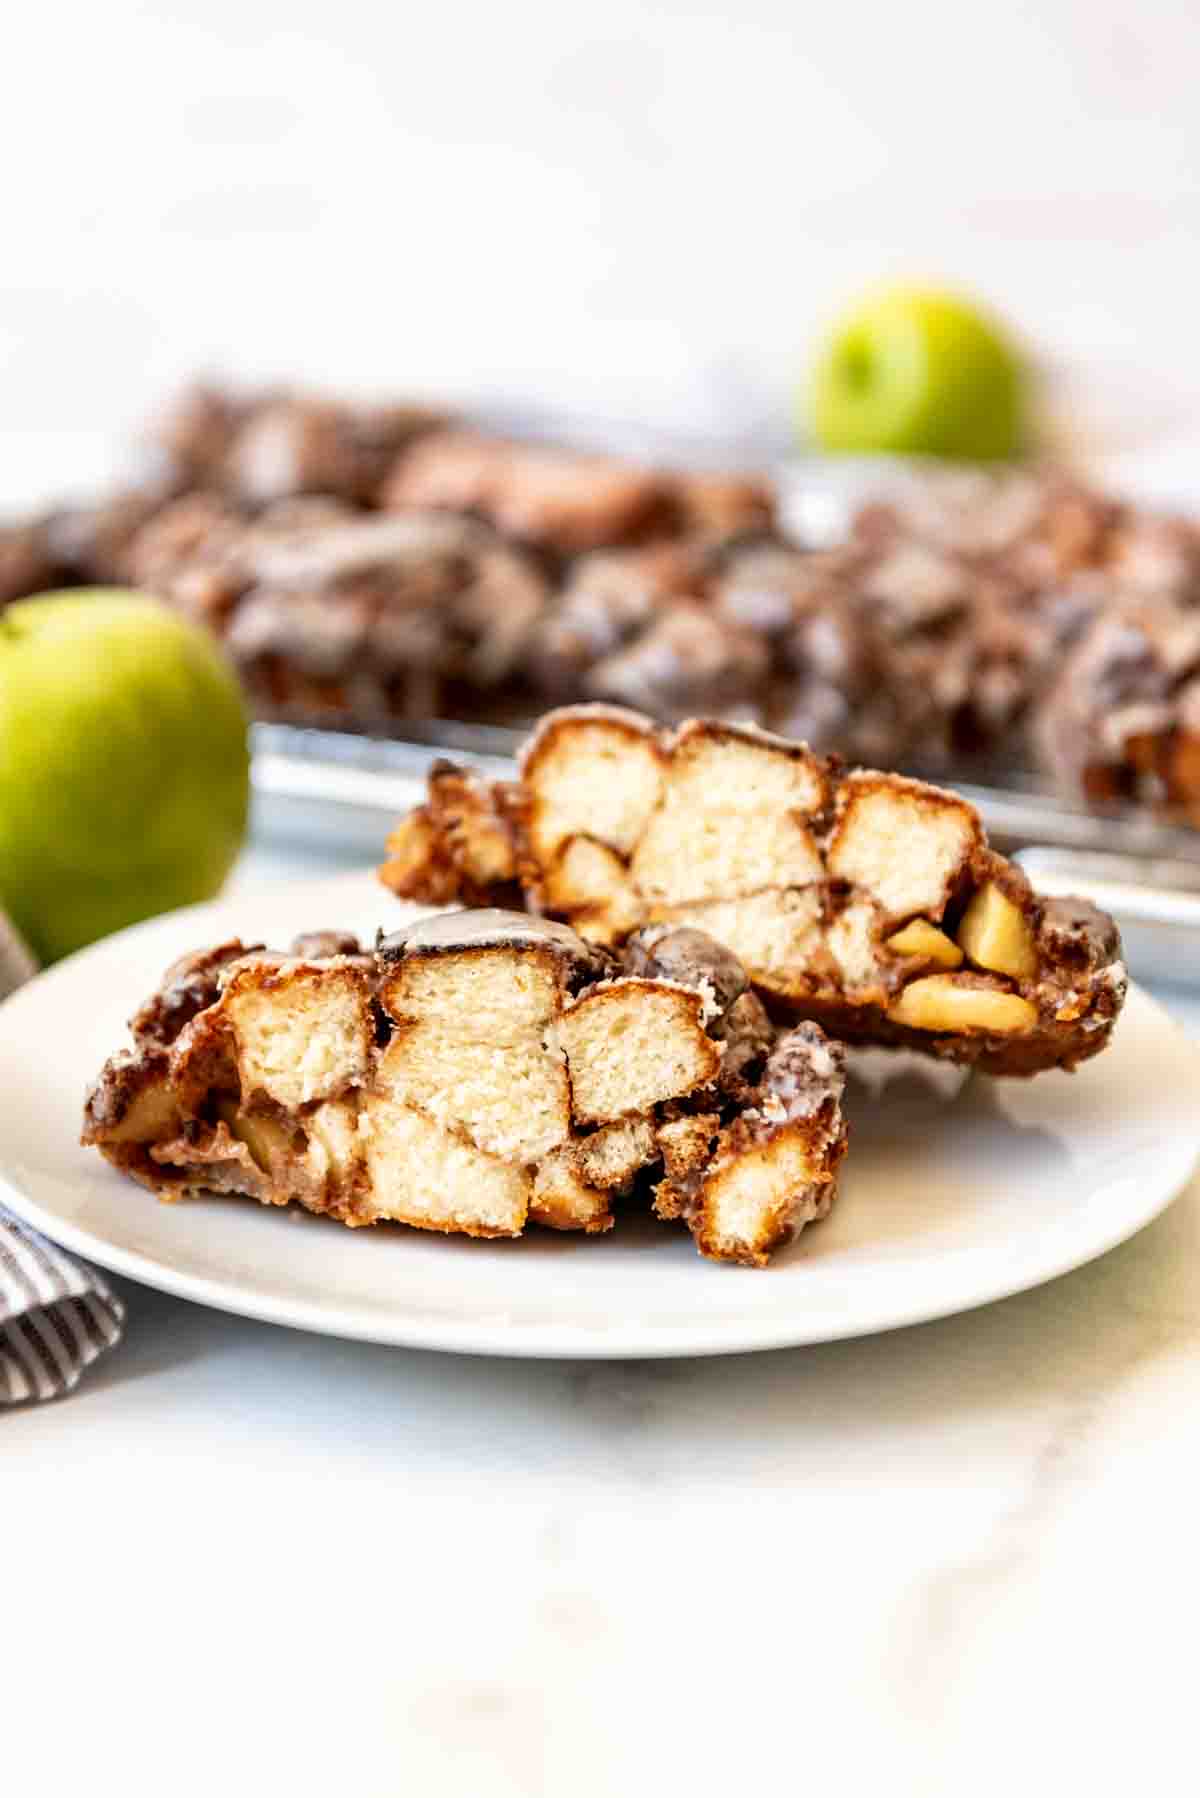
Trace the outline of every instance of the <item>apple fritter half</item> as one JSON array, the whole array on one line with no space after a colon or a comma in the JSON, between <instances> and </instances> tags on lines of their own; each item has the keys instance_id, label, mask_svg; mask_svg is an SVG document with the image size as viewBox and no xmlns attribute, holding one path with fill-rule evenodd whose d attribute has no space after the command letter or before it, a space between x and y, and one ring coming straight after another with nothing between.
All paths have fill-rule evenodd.
<instances>
[{"instance_id":1,"label":"apple fritter half","mask_svg":"<svg viewBox=\"0 0 1200 1798\"><path fill-rule=\"evenodd\" d=\"M695 927L726 946L747 969L754 988L777 1019L816 1020L839 1040L912 1047L1001 1076L1073 1068L1105 1047L1123 1002L1126 980L1114 921L1083 900L1039 898L1020 869L990 848L975 808L953 792L888 773L845 769L799 744L747 727L695 719L670 732L618 708L576 707L549 713L522 752L519 782L494 784L444 763L431 776L429 801L402 821L390 839L380 879L403 898L480 901L489 891L477 878L486 856L500 873L496 891L519 892L530 911L569 921L588 941L615 946L646 925L666 923ZM453 830L444 823L449 789L455 793Z\"/></svg>"},{"instance_id":2,"label":"apple fritter half","mask_svg":"<svg viewBox=\"0 0 1200 1798\"><path fill-rule=\"evenodd\" d=\"M485 1237L518 1236L529 1223L596 1234L612 1227L615 1201L639 1189L661 1218L684 1220L704 1255L754 1265L830 1209L844 1145L842 1052L813 1024L788 1031L772 1025L735 957L691 926L667 926L636 933L618 955L588 943L569 927L521 913L486 910L437 915L381 941L371 955L340 933L310 933L280 955L232 941L177 962L131 1022L134 1044L108 1061L86 1102L83 1137L117 1167L168 1201L207 1192L241 1194L271 1205L297 1204L355 1227L389 1220L428 1230Z\"/></svg>"}]
</instances>

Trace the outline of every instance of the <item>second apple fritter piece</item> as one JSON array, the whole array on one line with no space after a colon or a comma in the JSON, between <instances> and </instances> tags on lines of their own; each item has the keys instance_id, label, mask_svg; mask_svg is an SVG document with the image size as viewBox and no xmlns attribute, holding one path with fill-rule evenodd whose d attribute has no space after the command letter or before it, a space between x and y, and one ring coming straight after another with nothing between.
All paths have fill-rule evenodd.
<instances>
[{"instance_id":1,"label":"second apple fritter piece","mask_svg":"<svg viewBox=\"0 0 1200 1798\"><path fill-rule=\"evenodd\" d=\"M844 769L801 745L746 727L696 719L667 732L640 715L601 706L550 713L525 747L518 786L493 788L461 769L456 778L475 790L474 809L501 823L509 845L503 861L531 910L567 919L589 940L616 946L647 923L695 927L724 945L746 969L754 989L780 1019L814 1019L842 1040L911 1046L1000 1075L1076 1066L1106 1046L1124 997L1125 977L1115 925L1084 901L1041 900L1020 870L990 848L975 808L950 791L888 773ZM437 825L436 776L429 804L400 823L380 877L404 898L482 896L466 871L473 860L462 840Z\"/></svg>"}]
</instances>

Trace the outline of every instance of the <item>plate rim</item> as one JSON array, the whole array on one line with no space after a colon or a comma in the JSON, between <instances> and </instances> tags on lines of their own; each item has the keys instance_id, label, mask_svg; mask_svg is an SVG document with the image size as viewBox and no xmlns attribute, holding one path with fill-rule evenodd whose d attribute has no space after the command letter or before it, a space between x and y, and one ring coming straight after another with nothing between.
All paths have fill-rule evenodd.
<instances>
[{"instance_id":1,"label":"plate rim","mask_svg":"<svg viewBox=\"0 0 1200 1798\"><path fill-rule=\"evenodd\" d=\"M1081 1237L1072 1231L1057 1251L1034 1265L992 1255L955 1294L922 1287L912 1299L883 1304L867 1324L851 1315L843 1324L829 1318L806 1330L804 1311L698 1324L667 1323L658 1331L643 1324L610 1335L588 1327L417 1317L401 1312L393 1325L350 1304L273 1296L237 1281L190 1273L151 1254L124 1248L54 1212L24 1189L7 1164L6 1148L0 1142L0 1200L19 1221L107 1272L228 1314L343 1339L438 1352L521 1359L624 1360L691 1358L758 1352L871 1336L961 1314L1055 1281L1100 1258L1141 1231L1180 1197L1200 1167L1200 1116L1193 1142L1172 1141L1170 1170L1102 1228ZM93 959L104 960L130 938L147 936L188 916L225 909L241 900L259 900L272 889L266 884L143 921L81 950L41 973L0 1004L0 1024L46 982L56 984ZM332 876L275 884L292 896L298 887L313 895L361 889L368 872L358 868ZM1180 1026L1158 1000L1132 982L1127 1002L1188 1043ZM968 1247L949 1252L966 1262L979 1252ZM713 1268L713 1277L728 1277L730 1270ZM756 1276L770 1280L770 1269Z\"/></svg>"}]
</instances>

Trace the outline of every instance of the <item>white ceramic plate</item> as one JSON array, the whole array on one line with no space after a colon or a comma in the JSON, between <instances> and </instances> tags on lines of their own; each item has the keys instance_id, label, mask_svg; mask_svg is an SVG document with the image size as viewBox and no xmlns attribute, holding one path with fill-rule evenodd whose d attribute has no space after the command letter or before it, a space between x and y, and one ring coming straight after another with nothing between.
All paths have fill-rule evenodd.
<instances>
[{"instance_id":1,"label":"white ceramic plate","mask_svg":"<svg viewBox=\"0 0 1200 1798\"><path fill-rule=\"evenodd\" d=\"M0 1197L28 1222L107 1268L193 1300L295 1327L395 1344L457 1351L541 1356L638 1357L743 1351L869 1333L966 1309L1043 1282L1094 1258L1147 1224L1187 1183L1200 1152L1197 1053L1154 1001L1134 990L1109 1051L1073 1076L1050 1074L1028 1083L974 1080L949 1101L908 1078L875 1099L851 1090L852 1143L835 1212L761 1272L700 1261L686 1233L632 1218L601 1239L534 1231L515 1242L476 1242L387 1226L355 1231L300 1213L218 1198L165 1206L77 1145L83 1093L107 1055L125 1041L124 1021L176 954L232 935L284 945L299 930L339 925L372 939L377 925L394 928L403 914L366 874L355 874L197 907L136 927L81 953L41 976L0 1006Z\"/></svg>"}]
</instances>

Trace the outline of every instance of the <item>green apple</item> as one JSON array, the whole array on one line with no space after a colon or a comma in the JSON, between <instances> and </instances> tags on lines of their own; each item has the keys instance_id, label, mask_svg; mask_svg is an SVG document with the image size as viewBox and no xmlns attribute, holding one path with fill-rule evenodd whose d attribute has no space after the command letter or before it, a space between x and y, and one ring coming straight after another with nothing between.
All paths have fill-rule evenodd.
<instances>
[{"instance_id":1,"label":"green apple","mask_svg":"<svg viewBox=\"0 0 1200 1798\"><path fill-rule=\"evenodd\" d=\"M817 358L810 397L812 423L818 441L825 450L858 453L919 453L968 460L1010 457L1021 448L1025 432L1026 382L1021 356L1001 328L973 306L955 295L923 287L892 285L877 292L837 324Z\"/></svg>"},{"instance_id":2,"label":"green apple","mask_svg":"<svg viewBox=\"0 0 1200 1798\"><path fill-rule=\"evenodd\" d=\"M58 593L23 601L0 613L0 902L42 961L51 961L109 932L160 911L209 897L219 889L243 841L248 809L248 755L245 711L236 678L209 635L165 607L135 592L98 589Z\"/></svg>"}]
</instances>

